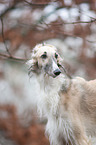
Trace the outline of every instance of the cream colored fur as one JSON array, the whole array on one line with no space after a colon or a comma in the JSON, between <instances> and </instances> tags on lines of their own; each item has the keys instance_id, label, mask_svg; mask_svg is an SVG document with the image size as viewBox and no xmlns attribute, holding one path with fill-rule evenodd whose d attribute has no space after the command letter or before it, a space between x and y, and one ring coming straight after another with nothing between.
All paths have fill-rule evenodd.
<instances>
[{"instance_id":1,"label":"cream colored fur","mask_svg":"<svg viewBox=\"0 0 96 145\"><path fill-rule=\"evenodd\" d=\"M42 43L41 45L37 45L33 50L31 59L27 62L30 67L29 71L31 75L35 75L40 85L40 96L38 97L37 104L38 111L40 115L40 116L44 116L46 117L48 121L46 127L46 134L48 135L50 142L51 145L92 145L91 140L88 138L91 136L96 136L96 80L88 81L84 80L83 78L77 77L73 79L71 79L64 74L62 73L57 76L54 76L54 69L52 64L53 62L57 64L57 68L62 69L58 66L61 66L61 60L60 56L56 57L56 55L57 51L55 47L47 44L46 43L43 47ZM47 57L42 59L42 56L46 51Z\"/></svg>"}]
</instances>

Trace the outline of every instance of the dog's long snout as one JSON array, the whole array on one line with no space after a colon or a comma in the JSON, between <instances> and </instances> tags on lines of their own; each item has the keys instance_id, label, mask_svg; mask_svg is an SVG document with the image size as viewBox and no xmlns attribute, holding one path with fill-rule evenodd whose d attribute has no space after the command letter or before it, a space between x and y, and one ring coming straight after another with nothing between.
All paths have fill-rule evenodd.
<instances>
[{"instance_id":1,"label":"dog's long snout","mask_svg":"<svg viewBox=\"0 0 96 145\"><path fill-rule=\"evenodd\" d=\"M57 76L62 72L58 69L56 69L54 72L55 75Z\"/></svg>"}]
</instances>

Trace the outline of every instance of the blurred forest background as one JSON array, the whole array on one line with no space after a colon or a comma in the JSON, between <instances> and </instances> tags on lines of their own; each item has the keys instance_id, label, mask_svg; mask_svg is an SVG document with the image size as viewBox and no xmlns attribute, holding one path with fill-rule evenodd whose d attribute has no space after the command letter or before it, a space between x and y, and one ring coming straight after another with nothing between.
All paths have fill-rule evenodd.
<instances>
[{"instance_id":1,"label":"blurred forest background","mask_svg":"<svg viewBox=\"0 0 96 145\"><path fill-rule=\"evenodd\" d=\"M28 58L30 58L30 53L33 47L38 43L46 42L52 44L56 46L63 59L65 60L67 65L66 68L68 72L71 76L79 76L83 77L88 80L96 78L96 0L0 0L0 145L45 145L43 144L49 145L48 141L44 134L44 126L46 122L46 119L41 119L37 116L34 97L39 94L38 85L35 79L33 78L30 80L28 76L28 69L25 63Z\"/></svg>"}]
</instances>

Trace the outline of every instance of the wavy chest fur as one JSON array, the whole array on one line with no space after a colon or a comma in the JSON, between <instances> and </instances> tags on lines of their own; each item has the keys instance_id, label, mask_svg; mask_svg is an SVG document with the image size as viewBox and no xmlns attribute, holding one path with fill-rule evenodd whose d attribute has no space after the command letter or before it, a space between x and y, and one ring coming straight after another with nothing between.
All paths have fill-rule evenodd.
<instances>
[{"instance_id":1,"label":"wavy chest fur","mask_svg":"<svg viewBox=\"0 0 96 145\"><path fill-rule=\"evenodd\" d=\"M61 98L59 94L62 88L62 85L65 86L65 91L69 86L69 84L68 79L66 82L66 78L62 75L61 75L56 78L51 78L47 76L40 76L39 80L40 84L40 96L38 102L38 111L41 117L43 114L48 120L46 127L46 132L48 133L51 144L58 145L56 144L61 144L63 143L59 143L57 139L60 135L61 133L63 138L65 137L66 143L68 140L72 140L70 138L70 136L74 136L72 134L71 125L69 121L69 119L62 117L61 112L60 103L61 105Z\"/></svg>"},{"instance_id":2,"label":"wavy chest fur","mask_svg":"<svg viewBox=\"0 0 96 145\"><path fill-rule=\"evenodd\" d=\"M39 104L38 105L40 110L42 110L41 113L42 111L46 113L45 114L46 116L48 112L48 115L57 115L55 114L58 113L59 107L58 109L60 101L60 97L59 93L61 89L63 84L64 84L65 77L62 75L61 75L56 78L54 78L46 76L45 77L42 75L37 79L39 79L40 87L40 95L38 103L41 103ZM65 81L66 88L68 84L67 85ZM41 106L41 109L40 108Z\"/></svg>"}]
</instances>

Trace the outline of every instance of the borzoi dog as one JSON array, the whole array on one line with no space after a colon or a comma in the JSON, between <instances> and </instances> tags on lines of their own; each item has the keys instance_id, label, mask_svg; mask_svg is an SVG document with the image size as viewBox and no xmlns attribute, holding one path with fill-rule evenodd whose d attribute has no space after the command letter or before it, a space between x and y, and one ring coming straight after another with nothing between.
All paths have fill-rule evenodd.
<instances>
[{"instance_id":1,"label":"borzoi dog","mask_svg":"<svg viewBox=\"0 0 96 145\"><path fill-rule=\"evenodd\" d=\"M89 138L92 136L96 136L96 80L88 81L84 80L83 78L77 77L73 79L65 72L63 73L62 59L58 53L57 54L57 50L53 45L45 44L38 44L33 50L31 59L27 62L29 66L29 74L34 75L35 75L37 79L40 84L40 93L39 91L40 96L38 98L37 105L39 112L47 118L46 132L48 135L50 142L51 145L92 145L91 141Z\"/></svg>"}]
</instances>

